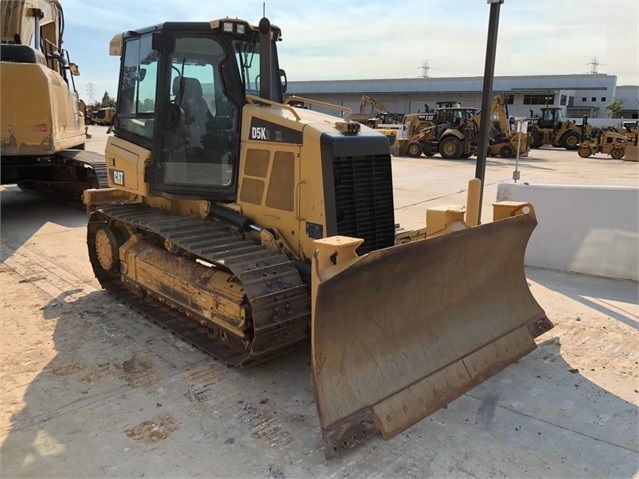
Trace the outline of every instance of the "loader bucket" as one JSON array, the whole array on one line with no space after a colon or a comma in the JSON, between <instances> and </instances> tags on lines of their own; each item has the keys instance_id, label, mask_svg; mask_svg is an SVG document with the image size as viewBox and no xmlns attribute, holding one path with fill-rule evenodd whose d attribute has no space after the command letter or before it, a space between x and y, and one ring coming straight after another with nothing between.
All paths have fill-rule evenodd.
<instances>
[{"instance_id":1,"label":"loader bucket","mask_svg":"<svg viewBox=\"0 0 639 479\"><path fill-rule=\"evenodd\" d=\"M354 259L340 272L321 275L321 248L314 259L314 298L312 324L312 358L314 390L327 458L333 457L379 430L386 440L393 437L535 349L535 337L553 327L530 292L524 272L524 254L528 240L537 223L533 215L522 214L460 231L376 251Z\"/></svg>"}]
</instances>

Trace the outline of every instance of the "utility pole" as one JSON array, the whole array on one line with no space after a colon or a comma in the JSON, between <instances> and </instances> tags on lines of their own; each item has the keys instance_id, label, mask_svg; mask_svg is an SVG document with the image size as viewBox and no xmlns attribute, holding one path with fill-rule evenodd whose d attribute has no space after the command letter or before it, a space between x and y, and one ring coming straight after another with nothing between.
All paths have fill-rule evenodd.
<instances>
[{"instance_id":1,"label":"utility pole","mask_svg":"<svg viewBox=\"0 0 639 479\"><path fill-rule=\"evenodd\" d=\"M595 54L591 60L590 64L591 68L590 70L590 74L598 74L598 66L599 64L597 56Z\"/></svg>"},{"instance_id":2,"label":"utility pole","mask_svg":"<svg viewBox=\"0 0 639 479\"><path fill-rule=\"evenodd\" d=\"M92 105L95 101L94 95L95 89L95 84L90 82L86 85L87 97L87 101L89 105Z\"/></svg>"},{"instance_id":3,"label":"utility pole","mask_svg":"<svg viewBox=\"0 0 639 479\"><path fill-rule=\"evenodd\" d=\"M479 138L475 178L480 179L479 201L476 222L475 224L481 224L481 214L485 175L490 117L490 104L492 93L498 29L500 7L504 0L486 0L490 5L490 9L486 56L481 109Z\"/></svg>"}]
</instances>

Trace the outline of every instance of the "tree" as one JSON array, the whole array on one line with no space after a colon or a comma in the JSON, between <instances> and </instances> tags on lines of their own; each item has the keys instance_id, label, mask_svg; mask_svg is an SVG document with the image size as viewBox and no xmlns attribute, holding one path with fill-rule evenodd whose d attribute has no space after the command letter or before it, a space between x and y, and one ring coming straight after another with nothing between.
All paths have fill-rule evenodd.
<instances>
[{"instance_id":1,"label":"tree","mask_svg":"<svg viewBox=\"0 0 639 479\"><path fill-rule=\"evenodd\" d=\"M623 107L623 102L616 100L614 100L605 106L605 109L608 113L608 117L611 118L620 118L621 116L622 111Z\"/></svg>"}]
</instances>

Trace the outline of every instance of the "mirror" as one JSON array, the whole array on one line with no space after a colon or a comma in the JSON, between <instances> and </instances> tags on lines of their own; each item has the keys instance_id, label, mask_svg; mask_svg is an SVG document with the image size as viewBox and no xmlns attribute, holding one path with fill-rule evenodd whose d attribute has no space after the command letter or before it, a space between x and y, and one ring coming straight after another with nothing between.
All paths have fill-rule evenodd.
<instances>
[{"instance_id":1,"label":"mirror","mask_svg":"<svg viewBox=\"0 0 639 479\"><path fill-rule=\"evenodd\" d=\"M70 63L68 68L73 76L78 76L80 75L78 66L74 63Z\"/></svg>"}]
</instances>

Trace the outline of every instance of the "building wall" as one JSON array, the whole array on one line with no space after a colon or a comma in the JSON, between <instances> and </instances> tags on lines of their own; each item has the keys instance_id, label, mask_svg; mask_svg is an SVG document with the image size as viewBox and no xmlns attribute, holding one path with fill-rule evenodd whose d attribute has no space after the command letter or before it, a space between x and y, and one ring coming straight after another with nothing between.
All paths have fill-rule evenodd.
<instances>
[{"instance_id":1,"label":"building wall","mask_svg":"<svg viewBox=\"0 0 639 479\"><path fill-rule=\"evenodd\" d=\"M615 99L623 103L623 108L622 115L624 119L639 119L639 86L618 86L616 89Z\"/></svg>"},{"instance_id":2,"label":"building wall","mask_svg":"<svg viewBox=\"0 0 639 479\"><path fill-rule=\"evenodd\" d=\"M376 80L314 81L289 82L288 93L349 107L357 114L360 110L361 95L367 95L384 104L390 112L405 114L423 112L427 103L433 109L437 101L460 100L463 106L480 108L483 85L483 77L465 77L463 78L428 78ZM588 75L521 76L517 77L494 77L493 92L503 92L513 96L513 101L508 107L510 116L527 116L539 114L540 110L544 105L564 107L567 116L580 118L585 114L592 118L606 118L605 106L615 97L616 76L612 75Z\"/></svg>"}]
</instances>

